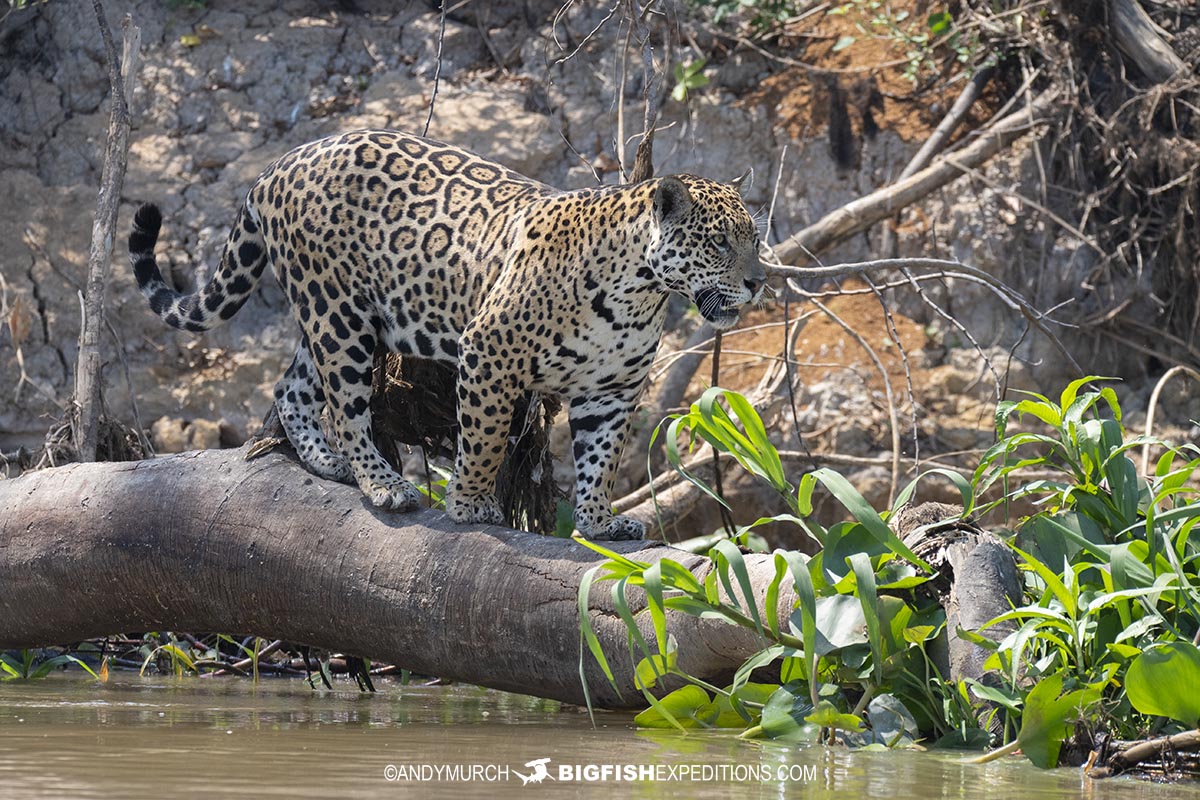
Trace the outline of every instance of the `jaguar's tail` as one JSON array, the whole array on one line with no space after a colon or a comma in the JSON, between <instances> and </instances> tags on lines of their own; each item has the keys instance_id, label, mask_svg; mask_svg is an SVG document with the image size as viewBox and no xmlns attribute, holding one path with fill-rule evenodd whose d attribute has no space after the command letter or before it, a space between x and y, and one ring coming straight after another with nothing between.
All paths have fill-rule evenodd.
<instances>
[{"instance_id":1,"label":"jaguar's tail","mask_svg":"<svg viewBox=\"0 0 1200 800\"><path fill-rule=\"evenodd\" d=\"M246 206L240 210L217 270L207 285L197 292L190 294L180 294L166 284L155 259L154 249L162 223L161 211L154 204L144 204L137 209L128 242L130 258L140 290L149 302L151 309L171 327L194 332L207 331L222 324L237 313L257 284L267 260L264 238Z\"/></svg>"}]
</instances>

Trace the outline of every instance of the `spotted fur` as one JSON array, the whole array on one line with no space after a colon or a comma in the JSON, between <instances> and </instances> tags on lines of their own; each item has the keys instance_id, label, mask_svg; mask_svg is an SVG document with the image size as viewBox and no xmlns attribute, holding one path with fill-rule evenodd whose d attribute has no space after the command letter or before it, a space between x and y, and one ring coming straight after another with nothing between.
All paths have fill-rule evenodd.
<instances>
[{"instance_id":1,"label":"spotted fur","mask_svg":"<svg viewBox=\"0 0 1200 800\"><path fill-rule=\"evenodd\" d=\"M641 538L642 524L612 514L609 498L635 400L644 384L662 332L665 302L671 290L691 298L717 329L734 324L740 307L759 295L765 275L757 253L757 231L736 187L684 174L629 185L562 192L453 146L393 131L358 131L303 145L283 156L257 179L235 219L220 265L209 283L194 294L179 294L165 284L153 253L162 220L157 207L145 204L136 213L128 247L139 286L153 310L170 326L205 332L236 314L270 263L303 335L294 360L274 390L277 407L289 439L308 469L327 478L356 483L376 507L404 510L418 506L419 492L384 460L372 443L369 405L373 355L378 348L457 363L460 442L446 509L457 522L500 523L501 513L493 491L515 399L527 389L556 395L568 402L577 477L575 522L591 538ZM317 421L327 406L340 446L330 447Z\"/></svg>"}]
</instances>

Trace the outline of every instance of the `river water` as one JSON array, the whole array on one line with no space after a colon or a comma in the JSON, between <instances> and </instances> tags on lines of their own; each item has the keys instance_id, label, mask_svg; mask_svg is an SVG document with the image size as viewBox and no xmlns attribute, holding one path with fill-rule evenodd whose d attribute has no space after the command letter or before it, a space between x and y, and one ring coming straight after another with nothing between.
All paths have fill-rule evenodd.
<instances>
[{"instance_id":1,"label":"river water","mask_svg":"<svg viewBox=\"0 0 1200 800\"><path fill-rule=\"evenodd\" d=\"M316 692L299 680L268 679L256 686L245 678L144 678L116 672L104 685L66 672L41 681L0 683L0 798L283 798L337 796L341 798L668 797L703 798L887 798L891 800L1083 798L1200 798L1200 788L1161 786L1124 779L1092 782L1071 769L1040 771L1018 757L983 765L966 764L962 753L874 752L741 741L726 733L671 734L636 730L629 714L597 713L595 728L584 712L552 702L468 687L404 687L377 679L378 694L360 694L346 681Z\"/></svg>"}]
</instances>

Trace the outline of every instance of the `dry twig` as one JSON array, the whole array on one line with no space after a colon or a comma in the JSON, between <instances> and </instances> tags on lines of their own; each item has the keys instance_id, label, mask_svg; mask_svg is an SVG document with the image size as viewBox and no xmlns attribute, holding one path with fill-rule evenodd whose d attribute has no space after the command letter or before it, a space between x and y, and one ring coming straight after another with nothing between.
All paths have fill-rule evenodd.
<instances>
[{"instance_id":1,"label":"dry twig","mask_svg":"<svg viewBox=\"0 0 1200 800\"><path fill-rule=\"evenodd\" d=\"M89 275L80 335L75 385L75 402L79 408L72 435L77 457L83 461L92 461L96 458L101 408L100 345L105 289L110 268L114 233L127 160L130 119L127 101L132 87L140 43L140 30L127 14L124 20L124 58L118 58L100 0L93 0L93 7L104 43L108 66L111 97L110 119L100 189L97 201L88 265Z\"/></svg>"}]
</instances>

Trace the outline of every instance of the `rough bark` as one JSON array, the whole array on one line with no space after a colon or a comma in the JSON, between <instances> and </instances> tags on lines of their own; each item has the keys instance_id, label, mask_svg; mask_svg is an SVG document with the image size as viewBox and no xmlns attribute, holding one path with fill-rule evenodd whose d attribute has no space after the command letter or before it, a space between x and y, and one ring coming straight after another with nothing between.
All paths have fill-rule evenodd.
<instances>
[{"instance_id":1,"label":"rough bark","mask_svg":"<svg viewBox=\"0 0 1200 800\"><path fill-rule=\"evenodd\" d=\"M580 647L577 596L582 575L600 559L576 542L495 527L455 527L440 511L390 515L370 507L355 488L316 479L285 454L271 454L247 463L242 449L188 453L138 462L76 464L0 482L0 648L38 646L131 631L181 630L249 633L353 653L451 679L577 703L585 700L579 674ZM669 626L679 645L679 665L693 675L719 682L761 646L755 634L740 628L670 613ZM632 684L626 629L611 607L609 582L593 585L590 617L619 682L618 694L587 655L584 671L593 702L602 708L637 706L642 699ZM708 560L652 542L626 542L612 548L641 561L670 557L700 574ZM760 602L773 571L769 557L747 555ZM781 614L786 615L794 598L782 591ZM653 635L648 620L641 620L649 641Z\"/></svg>"},{"instance_id":2,"label":"rough bark","mask_svg":"<svg viewBox=\"0 0 1200 800\"><path fill-rule=\"evenodd\" d=\"M1011 549L992 534L960 518L963 507L935 502L927 502L917 506L903 508L890 522L904 543L939 571L931 585L946 613L946 654L934 654L943 673L955 681L972 679L988 683L993 681L982 666L991 652L957 634L959 629L975 632L998 642L1017 628L1012 621L982 629L988 622L1019 605L1022 594L1021 580Z\"/></svg>"},{"instance_id":3,"label":"rough bark","mask_svg":"<svg viewBox=\"0 0 1200 800\"><path fill-rule=\"evenodd\" d=\"M1110 0L1108 7L1112 36L1123 54L1153 83L1163 83L1178 75L1187 75L1189 67L1159 35L1160 30L1135 0Z\"/></svg>"}]
</instances>

